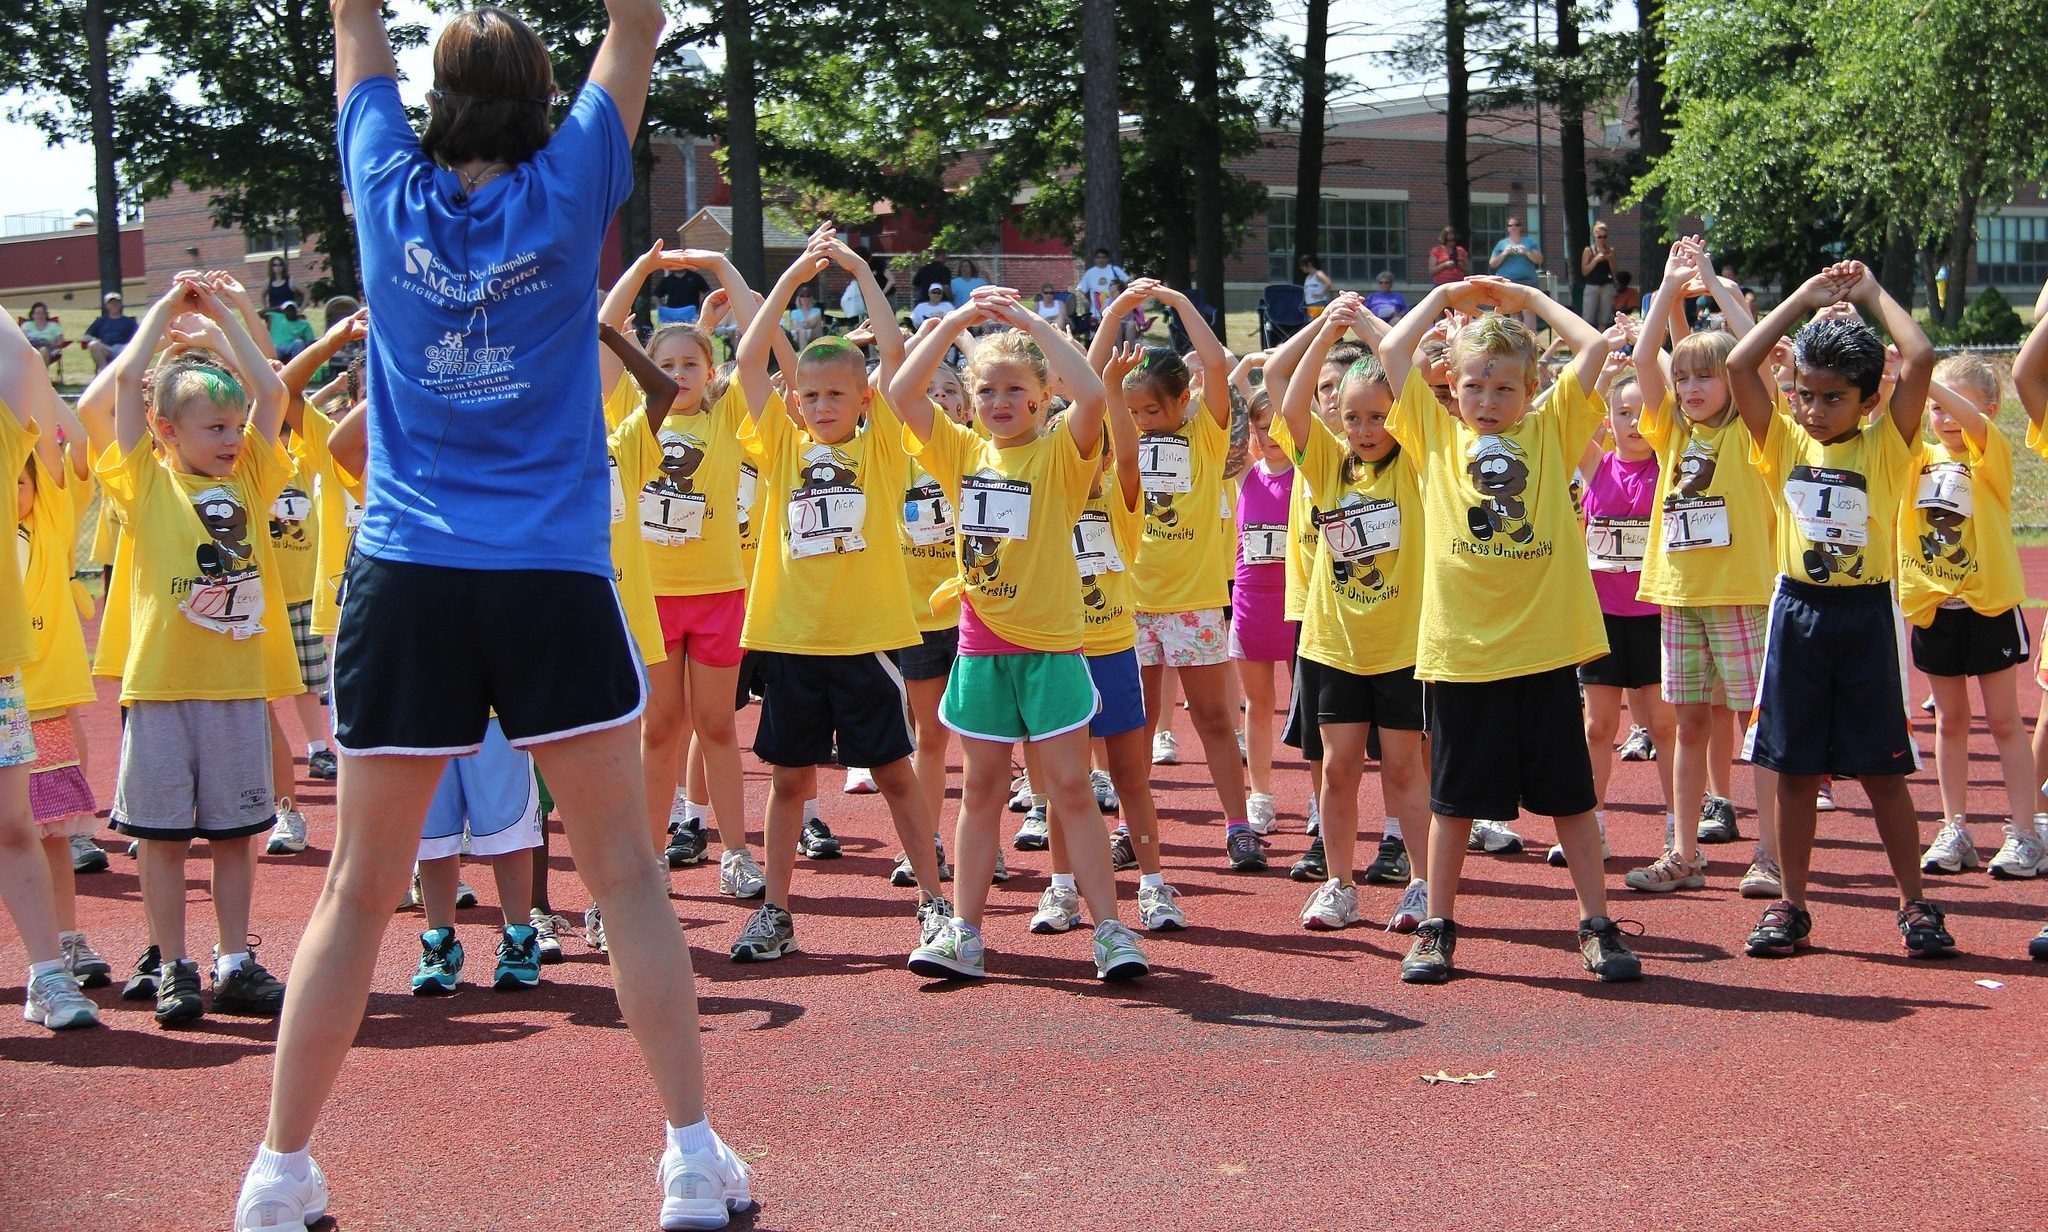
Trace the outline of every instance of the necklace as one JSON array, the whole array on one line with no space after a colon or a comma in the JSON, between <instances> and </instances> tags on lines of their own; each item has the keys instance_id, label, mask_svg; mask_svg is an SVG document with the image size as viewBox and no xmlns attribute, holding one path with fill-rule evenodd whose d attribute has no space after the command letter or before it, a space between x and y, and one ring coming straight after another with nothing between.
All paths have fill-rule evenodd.
<instances>
[{"instance_id":1,"label":"necklace","mask_svg":"<svg viewBox=\"0 0 2048 1232\"><path fill-rule=\"evenodd\" d=\"M474 177L461 171L451 168L463 183L465 194L472 194L487 179L494 175L508 170L507 165L501 162L494 162L479 170Z\"/></svg>"}]
</instances>

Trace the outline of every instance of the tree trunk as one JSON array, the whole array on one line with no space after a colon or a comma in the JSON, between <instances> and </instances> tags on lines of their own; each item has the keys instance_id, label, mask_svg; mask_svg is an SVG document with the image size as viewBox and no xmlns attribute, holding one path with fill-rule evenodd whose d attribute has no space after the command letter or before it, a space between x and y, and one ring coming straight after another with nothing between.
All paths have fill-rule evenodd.
<instances>
[{"instance_id":1,"label":"tree trunk","mask_svg":"<svg viewBox=\"0 0 2048 1232\"><path fill-rule=\"evenodd\" d=\"M1556 50L1564 74L1558 94L1559 150L1561 197L1565 215L1566 256L1571 298L1568 305L1575 310L1583 303L1584 278L1579 259L1592 240L1586 169L1585 111L1576 62L1582 50L1574 0L1553 0L1557 23ZM1593 323L1605 328L1611 321Z\"/></svg>"},{"instance_id":2,"label":"tree trunk","mask_svg":"<svg viewBox=\"0 0 2048 1232\"><path fill-rule=\"evenodd\" d=\"M1947 243L1948 293L1941 317L1942 323L1951 330L1959 325L1971 285L1976 248L1975 224L1981 193L1985 161L1980 153L1965 168L1959 184L1954 220Z\"/></svg>"},{"instance_id":3,"label":"tree trunk","mask_svg":"<svg viewBox=\"0 0 2048 1232\"><path fill-rule=\"evenodd\" d=\"M1880 283L1891 297L1910 311L1912 307L1918 244L1916 235L1911 229L1896 221L1888 221L1878 274Z\"/></svg>"},{"instance_id":4,"label":"tree trunk","mask_svg":"<svg viewBox=\"0 0 2048 1232\"><path fill-rule=\"evenodd\" d=\"M101 294L122 293L123 279L120 230L121 223L111 98L109 28L103 0L86 0L84 8L84 32L87 44L89 117L93 140L95 167L97 227L97 260Z\"/></svg>"},{"instance_id":5,"label":"tree trunk","mask_svg":"<svg viewBox=\"0 0 2048 1232\"><path fill-rule=\"evenodd\" d=\"M1194 159L1191 168L1193 183L1195 285L1209 304L1219 308L1223 305L1225 248L1223 186L1226 173L1221 154L1223 144L1220 117L1220 56L1215 8L1208 0L1198 0L1190 6L1190 32L1192 40L1192 96L1197 137Z\"/></svg>"},{"instance_id":6,"label":"tree trunk","mask_svg":"<svg viewBox=\"0 0 2048 1232\"><path fill-rule=\"evenodd\" d=\"M1299 268L1302 257L1315 256L1320 260L1319 227L1327 104L1327 63L1329 0L1306 0L1306 34L1303 47L1301 85L1301 115L1298 138L1293 268Z\"/></svg>"},{"instance_id":7,"label":"tree trunk","mask_svg":"<svg viewBox=\"0 0 2048 1232\"><path fill-rule=\"evenodd\" d=\"M1456 233L1458 243L1470 247L1474 244L1471 224L1471 198L1468 138L1470 115L1470 69L1467 57L1466 32L1468 17L1463 0L1446 0L1444 21L1445 33L1446 103L1445 172L1448 224Z\"/></svg>"},{"instance_id":8,"label":"tree trunk","mask_svg":"<svg viewBox=\"0 0 2048 1232\"><path fill-rule=\"evenodd\" d=\"M644 120L636 136L632 152L634 179L632 190L622 206L618 217L621 264L628 269L652 244L652 176L655 160L647 124ZM652 321L651 297L646 284L636 294L635 311L638 321Z\"/></svg>"},{"instance_id":9,"label":"tree trunk","mask_svg":"<svg viewBox=\"0 0 2048 1232\"><path fill-rule=\"evenodd\" d=\"M1653 165L1669 152L1673 118L1660 73L1668 52L1662 21L1663 0L1638 0L1637 120L1639 148L1645 162ZM1640 210L1640 285L1653 288L1661 277L1668 255L1663 189L1657 188L1646 194Z\"/></svg>"},{"instance_id":10,"label":"tree trunk","mask_svg":"<svg viewBox=\"0 0 2048 1232\"><path fill-rule=\"evenodd\" d=\"M1085 248L1089 254L1097 247L1109 250L1113 260L1121 260L1121 178L1122 158L1118 96L1118 60L1115 7L1112 0L1084 0L1081 6L1082 78L1084 140L1083 172Z\"/></svg>"},{"instance_id":11,"label":"tree trunk","mask_svg":"<svg viewBox=\"0 0 2048 1232\"><path fill-rule=\"evenodd\" d=\"M762 190L757 131L755 66L752 45L752 19L749 0L724 0L722 18L725 53L725 97L727 116L727 176L730 187L732 219L731 258L738 272L752 286L763 286L767 283L763 242Z\"/></svg>"}]
</instances>

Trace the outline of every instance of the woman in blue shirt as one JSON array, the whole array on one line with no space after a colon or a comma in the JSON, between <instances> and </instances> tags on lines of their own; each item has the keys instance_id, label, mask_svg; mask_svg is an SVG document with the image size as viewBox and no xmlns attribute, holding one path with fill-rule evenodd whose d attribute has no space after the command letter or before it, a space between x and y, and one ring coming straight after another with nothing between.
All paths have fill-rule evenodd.
<instances>
[{"instance_id":1,"label":"woman in blue shirt","mask_svg":"<svg viewBox=\"0 0 2048 1232\"><path fill-rule=\"evenodd\" d=\"M334 662L333 719L344 758L338 835L326 883L297 955L277 1045L268 1132L236 1204L237 1230L310 1224L326 1209L326 1184L305 1149L359 1024L383 931L404 891L424 817L448 757L475 751L493 711L513 744L531 750L566 818L579 870L601 909L622 1010L651 1070L670 1128L660 1168L663 1227L716 1227L747 1202L747 1170L704 1121L696 1001L688 951L648 845L637 726L645 684L611 576L611 487L597 373L597 275L607 224L632 187L631 152L664 19L660 0L605 0L610 23L584 86L556 130L548 120L556 92L547 48L528 26L493 7L455 16L435 46L427 131L415 136L402 109L379 0L333 0L342 167L356 216L369 303L367 497L346 581Z\"/></svg>"},{"instance_id":2,"label":"woman in blue shirt","mask_svg":"<svg viewBox=\"0 0 2048 1232\"><path fill-rule=\"evenodd\" d=\"M1531 287L1539 287L1538 274L1544 263L1544 257L1536 238L1524 234L1522 218L1511 217L1506 220L1506 236L1495 245L1489 260L1489 268L1495 274L1509 281ZM1517 314L1532 329L1540 325L1532 313Z\"/></svg>"}]
</instances>

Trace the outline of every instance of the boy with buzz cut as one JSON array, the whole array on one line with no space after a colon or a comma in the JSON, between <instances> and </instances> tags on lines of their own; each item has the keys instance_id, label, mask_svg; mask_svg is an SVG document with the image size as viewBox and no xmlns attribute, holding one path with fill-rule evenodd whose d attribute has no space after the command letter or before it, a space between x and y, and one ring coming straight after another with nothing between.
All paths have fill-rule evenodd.
<instances>
[{"instance_id":1,"label":"boy with buzz cut","mask_svg":"<svg viewBox=\"0 0 2048 1232\"><path fill-rule=\"evenodd\" d=\"M1406 983L1442 983L1451 975L1456 942L1455 897L1475 818L1512 818L1521 810L1553 817L1579 903L1578 944L1584 968L1605 982L1639 979L1641 964L1608 914L1592 763L1585 741L1577 667L1609 653L1570 479L1606 413L1593 389L1612 340L1539 291L1491 277L1439 286L1379 342L1378 352L1397 400L1386 428L1423 471L1422 525L1388 525L1379 532L1385 549L1421 549L1424 570L1415 675L1427 684L1425 706L1431 756L1428 910L1400 972ZM1440 405L1414 360L1418 344L1446 309L1485 314L1461 327L1449 349L1450 414ZM1536 339L1514 316L1527 310L1547 322L1575 355L1539 408Z\"/></svg>"},{"instance_id":2,"label":"boy with buzz cut","mask_svg":"<svg viewBox=\"0 0 2048 1232\"><path fill-rule=\"evenodd\" d=\"M281 1012L285 988L245 948L255 863L253 837L274 823L268 701L297 693L301 680L272 545L263 520L291 478L291 462L278 442L286 388L219 295L213 275L183 274L144 317L134 344L114 364L117 448L97 468L103 490L118 509L132 541L129 637L120 698L127 711L111 824L139 842L138 869L151 943L159 955L155 1018L165 1026L202 1015L197 964L186 957L185 864L192 839L209 841L219 945L211 971L213 1011L274 1017ZM234 353L229 358L195 350L167 358L154 370L145 403L145 370L173 318L182 312L208 317Z\"/></svg>"},{"instance_id":3,"label":"boy with buzz cut","mask_svg":"<svg viewBox=\"0 0 2048 1232\"><path fill-rule=\"evenodd\" d=\"M1737 343L1727 362L1732 397L1754 442L1753 456L1777 498L1778 580L1768 617L1756 716L1745 751L1756 766L1777 772L1783 897L1769 906L1746 944L1750 956L1791 956L1812 930L1805 897L1816 824L1816 793L1830 775L1857 777L1866 789L1901 898L1896 920L1909 956L1937 958L1954 950L1941 910L1923 899L1917 821L1905 777L1920 764L1909 726L1900 615L1893 592L1899 503L1909 483L1935 356L1925 334L1859 262L1836 263L1810 279ZM1862 321L1837 315L1808 324L1793 341L1796 376L1789 403L1761 375L1775 345L1800 319L1845 300L1879 317L1899 351L1888 411L1879 414L1885 345Z\"/></svg>"},{"instance_id":4,"label":"boy with buzz cut","mask_svg":"<svg viewBox=\"0 0 2048 1232\"><path fill-rule=\"evenodd\" d=\"M731 947L735 962L774 960L795 949L790 887L804 801L816 798L815 766L832 762L869 768L885 799L920 888L920 940L954 916L942 895L932 816L912 768L907 693L893 654L920 643L901 544L902 498L911 468L901 421L885 397L877 396L859 349L833 337L807 346L788 381L798 423L769 383L767 361L782 309L796 287L834 264L850 271L861 262L826 223L772 289L742 337L734 362L748 413L738 436L758 474L760 557L748 595L740 645L754 654L764 700L753 751L773 769L765 826L766 898ZM892 377L903 353L900 334L887 321L875 322L882 381Z\"/></svg>"}]
</instances>

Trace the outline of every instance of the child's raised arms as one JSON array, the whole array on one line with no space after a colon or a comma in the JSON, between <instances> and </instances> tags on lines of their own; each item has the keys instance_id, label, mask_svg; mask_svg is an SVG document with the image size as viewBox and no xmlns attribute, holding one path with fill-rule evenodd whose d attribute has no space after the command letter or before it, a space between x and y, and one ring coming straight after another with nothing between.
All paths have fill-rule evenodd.
<instances>
[{"instance_id":1,"label":"child's raised arms","mask_svg":"<svg viewBox=\"0 0 2048 1232\"><path fill-rule=\"evenodd\" d=\"M1219 425L1227 429L1231 426L1231 407L1228 391L1232 364L1228 353L1203 316L1184 292L1161 284L1154 289L1153 297L1176 312L1199 360L1203 371L1203 401Z\"/></svg>"},{"instance_id":2,"label":"child's raised arms","mask_svg":"<svg viewBox=\"0 0 2048 1232\"><path fill-rule=\"evenodd\" d=\"M1716 273L1713 260L1702 237L1699 241L1696 253L1696 267L1699 281L1721 311L1725 330L1738 339L1755 327L1756 321L1749 308L1742 298L1740 285L1722 278Z\"/></svg>"},{"instance_id":3,"label":"child's raised arms","mask_svg":"<svg viewBox=\"0 0 2048 1232\"><path fill-rule=\"evenodd\" d=\"M1828 267L1809 278L1735 345L1728 358L1727 367L1731 398L1754 440L1760 445L1767 439L1776 402L1762 375L1761 366L1769 357L1775 344L1787 335L1802 318L1842 300L1863 276L1863 267L1857 262L1842 262Z\"/></svg>"},{"instance_id":4,"label":"child's raised arms","mask_svg":"<svg viewBox=\"0 0 2048 1232\"><path fill-rule=\"evenodd\" d=\"M1302 359L1314 339L1321 322L1320 317L1314 326L1300 329L1268 354L1263 367L1264 383L1271 405L1278 408L1284 399L1289 385L1299 370Z\"/></svg>"},{"instance_id":5,"label":"child's raised arms","mask_svg":"<svg viewBox=\"0 0 2048 1232\"><path fill-rule=\"evenodd\" d=\"M367 337L368 309L362 308L330 327L321 337L283 365L278 373L286 388L287 397L285 417L293 431L301 431L300 414L305 390L315 375L336 353L349 344L362 341Z\"/></svg>"},{"instance_id":6,"label":"child's raised arms","mask_svg":"<svg viewBox=\"0 0 2048 1232\"><path fill-rule=\"evenodd\" d=\"M933 406L927 394L932 378L947 352L967 328L976 323L996 319L995 309L1006 300L1015 303L1015 293L1005 288L985 286L974 289L967 302L940 316L927 319L904 360L882 391L908 431L920 441L929 439L933 429Z\"/></svg>"},{"instance_id":7,"label":"child's raised arms","mask_svg":"<svg viewBox=\"0 0 2048 1232\"><path fill-rule=\"evenodd\" d=\"M1573 372L1582 390L1592 391L1612 344L1602 330L1538 289L1492 277L1479 277L1471 281L1482 284L1488 298L1503 315L1531 311L1552 328L1555 339L1562 339L1573 352Z\"/></svg>"},{"instance_id":8,"label":"child's raised arms","mask_svg":"<svg viewBox=\"0 0 2048 1232\"><path fill-rule=\"evenodd\" d=\"M1034 311L1022 305L1015 290L1008 290L1006 297L996 302L992 310L996 318L1031 335L1044 354L1052 380L1065 390L1069 401L1066 422L1083 458L1094 458L1098 455L1106 407L1104 383L1087 357L1066 341L1062 333ZM1227 389L1228 367L1227 360L1221 370L1221 388ZM1227 416L1228 402L1227 394L1222 400Z\"/></svg>"},{"instance_id":9,"label":"child's raised arms","mask_svg":"<svg viewBox=\"0 0 2048 1232\"><path fill-rule=\"evenodd\" d=\"M1142 481L1137 459L1139 435L1122 394L1124 379L1142 364L1147 354L1147 347L1134 342L1113 347L1102 371L1104 393L1105 419L1112 445L1112 462L1120 498L1127 510L1138 510L1142 494Z\"/></svg>"},{"instance_id":10,"label":"child's raised arms","mask_svg":"<svg viewBox=\"0 0 2048 1232\"><path fill-rule=\"evenodd\" d=\"M267 442L276 442L282 425L287 391L269 356L264 353L222 292L223 288L240 286L229 276L216 271L205 275L195 307L215 324L228 343L228 356L239 369L247 398L249 422Z\"/></svg>"},{"instance_id":11,"label":"child's raised arms","mask_svg":"<svg viewBox=\"0 0 2048 1232\"><path fill-rule=\"evenodd\" d=\"M114 396L116 441L123 456L129 453L148 436L149 428L144 386L146 374L171 319L182 311L199 311L198 297L204 292L197 275L188 271L176 275L169 290L152 304L139 321L136 336L107 369Z\"/></svg>"},{"instance_id":12,"label":"child's raised arms","mask_svg":"<svg viewBox=\"0 0 2048 1232\"><path fill-rule=\"evenodd\" d=\"M1311 329L1301 331L1310 338L1297 361L1317 372L1340 335L1353 326L1362 309L1362 302L1354 293L1344 293L1331 302ZM1276 408L1298 453L1316 428L1312 411L1317 382L1312 380L1289 380Z\"/></svg>"},{"instance_id":13,"label":"child's raised arms","mask_svg":"<svg viewBox=\"0 0 2048 1232\"><path fill-rule=\"evenodd\" d=\"M1116 329L1110 327L1111 323L1120 321L1153 297L1160 284L1156 279L1142 277L1130 281L1123 290L1104 307L1100 317L1104 325L1096 330L1088 350L1088 361L1091 369L1098 371L1105 367L1111 354L1118 345Z\"/></svg>"},{"instance_id":14,"label":"child's raised arms","mask_svg":"<svg viewBox=\"0 0 2048 1232\"><path fill-rule=\"evenodd\" d=\"M1673 319L1682 320L1684 289L1696 271L1699 252L1696 237L1683 237L1670 247L1663 278L1644 309L1642 326L1635 348L1638 383L1643 393L1645 410L1653 414L1661 407L1669 389L1669 382L1665 346Z\"/></svg>"},{"instance_id":15,"label":"child's raised arms","mask_svg":"<svg viewBox=\"0 0 2048 1232\"><path fill-rule=\"evenodd\" d=\"M645 416L650 434L659 442L661 418L652 408L671 406L679 390L677 382L666 373L634 341L612 326L601 321L599 325L599 335L604 348L619 362L639 387L643 396L643 404L648 410Z\"/></svg>"},{"instance_id":16,"label":"child's raised arms","mask_svg":"<svg viewBox=\"0 0 2048 1232\"><path fill-rule=\"evenodd\" d=\"M740 380L749 420L756 418L775 394L769 380L767 358L774 351L774 338L785 338L779 320L798 286L813 279L832 263L827 247L837 239L833 226L828 222L813 233L804 249L775 283L743 327L735 356L735 379ZM732 295L734 314L742 313L745 296ZM793 380L793 364L788 371Z\"/></svg>"},{"instance_id":17,"label":"child's raised arms","mask_svg":"<svg viewBox=\"0 0 2048 1232\"><path fill-rule=\"evenodd\" d=\"M2048 283L2045 283L2036 303L2036 313L2031 331L2015 359L2011 373L2017 397L2031 422L2039 427L2048 413Z\"/></svg>"},{"instance_id":18,"label":"child's raised arms","mask_svg":"<svg viewBox=\"0 0 2048 1232\"><path fill-rule=\"evenodd\" d=\"M11 313L0 313L0 397L14 418L25 427L34 424L40 425L43 438L54 439L54 431L67 423L77 423L67 412L60 413L62 402L48 380L48 368L30 344Z\"/></svg>"},{"instance_id":19,"label":"child's raised arms","mask_svg":"<svg viewBox=\"0 0 2048 1232\"><path fill-rule=\"evenodd\" d=\"M1991 423L1975 403L1958 391L1937 380L1929 380L1929 395L1930 399L1953 419L1974 448L1981 450L1991 429Z\"/></svg>"},{"instance_id":20,"label":"child's raised arms","mask_svg":"<svg viewBox=\"0 0 2048 1232\"><path fill-rule=\"evenodd\" d=\"M869 313L866 324L876 350L878 362L873 381L878 389L887 387L893 374L901 367L905 356L905 346L900 327L886 308L880 315ZM887 304L887 300L867 261L836 235L825 248L826 254L860 286L864 304Z\"/></svg>"}]
</instances>

